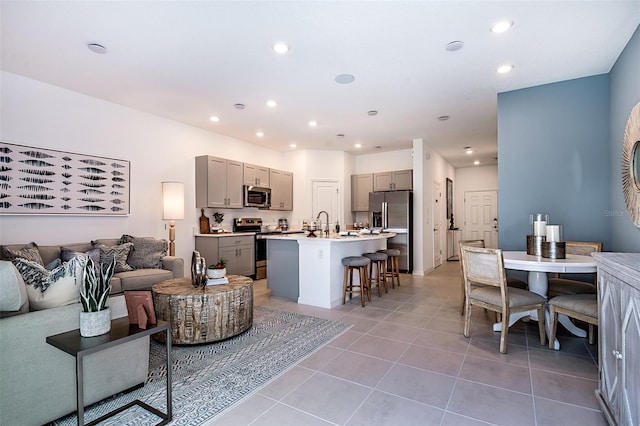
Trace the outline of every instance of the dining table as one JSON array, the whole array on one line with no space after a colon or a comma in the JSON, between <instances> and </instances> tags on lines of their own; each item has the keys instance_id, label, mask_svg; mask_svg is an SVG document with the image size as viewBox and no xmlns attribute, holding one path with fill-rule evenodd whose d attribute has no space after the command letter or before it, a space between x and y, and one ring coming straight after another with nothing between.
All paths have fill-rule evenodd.
<instances>
[{"instance_id":1,"label":"dining table","mask_svg":"<svg viewBox=\"0 0 640 426\"><path fill-rule=\"evenodd\" d=\"M562 259L546 258L541 256L531 255L524 251L503 251L504 269L528 271L528 290L548 298L548 273L595 273L597 269L597 264L594 258L590 256L568 254ZM560 314L557 321L573 334L579 337L587 337L586 331L578 327L565 315ZM534 310L510 314L509 327L520 319L528 316L533 320L538 320L537 311ZM545 327L549 336L550 322L549 311L546 310ZM502 326L500 322L493 325L494 331L500 331ZM554 347L557 351L561 346L556 338Z\"/></svg>"}]
</instances>

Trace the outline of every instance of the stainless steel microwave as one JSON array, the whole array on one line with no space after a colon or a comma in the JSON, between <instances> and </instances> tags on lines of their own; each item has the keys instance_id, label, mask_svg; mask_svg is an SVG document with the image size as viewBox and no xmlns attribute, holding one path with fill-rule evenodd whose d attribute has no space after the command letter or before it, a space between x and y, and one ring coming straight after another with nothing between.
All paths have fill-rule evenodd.
<instances>
[{"instance_id":1,"label":"stainless steel microwave","mask_svg":"<svg viewBox=\"0 0 640 426\"><path fill-rule=\"evenodd\" d=\"M244 206L247 207L270 208L271 204L271 188L258 187L256 186L244 185Z\"/></svg>"}]
</instances>

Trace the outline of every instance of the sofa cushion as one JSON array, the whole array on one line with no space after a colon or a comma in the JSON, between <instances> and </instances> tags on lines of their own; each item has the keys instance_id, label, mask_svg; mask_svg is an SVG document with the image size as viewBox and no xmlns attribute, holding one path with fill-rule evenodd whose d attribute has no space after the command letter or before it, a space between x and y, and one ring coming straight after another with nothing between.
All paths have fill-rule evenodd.
<instances>
[{"instance_id":1,"label":"sofa cushion","mask_svg":"<svg viewBox=\"0 0 640 426\"><path fill-rule=\"evenodd\" d=\"M0 261L0 317L3 317L28 312L29 307L29 303L25 284L19 272L11 262L7 261Z\"/></svg>"},{"instance_id":2,"label":"sofa cushion","mask_svg":"<svg viewBox=\"0 0 640 426\"><path fill-rule=\"evenodd\" d=\"M114 274L114 278L119 278L121 283L121 291L134 290L147 290L151 288L153 284L166 280L172 279L173 275L171 271L160 269L143 269L139 270L136 270Z\"/></svg>"},{"instance_id":3,"label":"sofa cushion","mask_svg":"<svg viewBox=\"0 0 640 426\"><path fill-rule=\"evenodd\" d=\"M121 238L120 243L132 243L133 247L128 257L127 262L133 269L157 268L156 269L162 268L162 257L167 256L168 245L167 241L163 239L161 240L151 237L136 237L124 234Z\"/></svg>"},{"instance_id":4,"label":"sofa cushion","mask_svg":"<svg viewBox=\"0 0 640 426\"><path fill-rule=\"evenodd\" d=\"M108 265L115 258L116 263L114 271L117 272L121 272L132 271L133 269L127 262L127 258L133 246L133 243L124 243L124 244L112 246L107 246L103 244L99 244L96 246L100 251L100 264Z\"/></svg>"},{"instance_id":5,"label":"sofa cushion","mask_svg":"<svg viewBox=\"0 0 640 426\"><path fill-rule=\"evenodd\" d=\"M27 284L26 289L31 311L47 309L78 303L79 297L80 284L83 276L83 271L85 260L83 256L77 256L52 271L48 271L43 267L34 262L25 259L17 258L14 263Z\"/></svg>"},{"instance_id":6,"label":"sofa cushion","mask_svg":"<svg viewBox=\"0 0 640 426\"><path fill-rule=\"evenodd\" d=\"M0 246L2 258L6 260L13 260L17 258L22 258L33 261L41 265L45 265L39 251L37 244L34 242L32 242L18 249L5 246Z\"/></svg>"},{"instance_id":7,"label":"sofa cushion","mask_svg":"<svg viewBox=\"0 0 640 426\"><path fill-rule=\"evenodd\" d=\"M85 252L81 252L74 249L62 246L60 248L60 257L62 262L66 262L79 255L89 258L93 261L94 265L100 265L100 256L101 250L97 247L93 248Z\"/></svg>"}]
</instances>

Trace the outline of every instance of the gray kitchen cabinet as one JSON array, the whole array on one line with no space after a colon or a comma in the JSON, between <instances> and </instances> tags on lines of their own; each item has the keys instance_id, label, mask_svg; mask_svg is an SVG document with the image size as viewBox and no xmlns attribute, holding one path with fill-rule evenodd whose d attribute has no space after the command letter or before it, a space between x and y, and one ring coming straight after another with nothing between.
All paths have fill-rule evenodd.
<instances>
[{"instance_id":1,"label":"gray kitchen cabinet","mask_svg":"<svg viewBox=\"0 0 640 426\"><path fill-rule=\"evenodd\" d=\"M596 395L609 423L613 425L634 426L640 424L640 356L637 351L640 346L640 253L592 253L598 263L599 365L599 380Z\"/></svg>"},{"instance_id":2,"label":"gray kitchen cabinet","mask_svg":"<svg viewBox=\"0 0 640 426\"><path fill-rule=\"evenodd\" d=\"M374 173L373 176L373 192L400 190L413 190L412 181L412 176L413 178L412 170L408 170L393 171Z\"/></svg>"},{"instance_id":3,"label":"gray kitchen cabinet","mask_svg":"<svg viewBox=\"0 0 640 426\"><path fill-rule=\"evenodd\" d=\"M207 266L217 263L220 258L227 259L227 274L235 275L250 276L255 275L255 240L253 235L245 235L243 236L231 235L219 236L195 236L195 248L206 261Z\"/></svg>"},{"instance_id":4,"label":"gray kitchen cabinet","mask_svg":"<svg viewBox=\"0 0 640 426\"><path fill-rule=\"evenodd\" d=\"M236 161L209 156L198 156L196 159L196 207L200 208L204 207L223 208L243 208L243 163Z\"/></svg>"},{"instance_id":5,"label":"gray kitchen cabinet","mask_svg":"<svg viewBox=\"0 0 640 426\"><path fill-rule=\"evenodd\" d=\"M363 211L368 212L369 210L369 193L373 191L373 175L371 173L367 174L351 175L351 212Z\"/></svg>"},{"instance_id":6,"label":"gray kitchen cabinet","mask_svg":"<svg viewBox=\"0 0 640 426\"><path fill-rule=\"evenodd\" d=\"M258 186L259 187L270 188L270 170L268 167L260 166L252 164L244 163L244 185Z\"/></svg>"},{"instance_id":7,"label":"gray kitchen cabinet","mask_svg":"<svg viewBox=\"0 0 640 426\"><path fill-rule=\"evenodd\" d=\"M272 169L270 169L271 201L271 210L293 210L293 173L289 172Z\"/></svg>"},{"instance_id":8,"label":"gray kitchen cabinet","mask_svg":"<svg viewBox=\"0 0 640 426\"><path fill-rule=\"evenodd\" d=\"M219 256L227 260L227 274L249 276L255 274L255 240L254 236L229 236L219 238Z\"/></svg>"}]
</instances>

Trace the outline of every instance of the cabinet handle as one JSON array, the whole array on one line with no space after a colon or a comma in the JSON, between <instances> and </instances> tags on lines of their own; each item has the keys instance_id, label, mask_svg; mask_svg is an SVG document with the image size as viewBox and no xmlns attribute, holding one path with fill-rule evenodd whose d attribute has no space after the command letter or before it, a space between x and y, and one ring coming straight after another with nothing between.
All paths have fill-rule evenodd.
<instances>
[{"instance_id":1,"label":"cabinet handle","mask_svg":"<svg viewBox=\"0 0 640 426\"><path fill-rule=\"evenodd\" d=\"M621 360L623 357L621 353L617 350L613 350L612 353L615 358L619 360Z\"/></svg>"}]
</instances>

